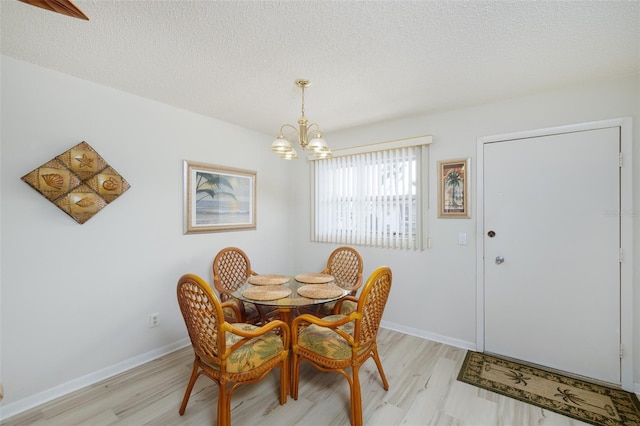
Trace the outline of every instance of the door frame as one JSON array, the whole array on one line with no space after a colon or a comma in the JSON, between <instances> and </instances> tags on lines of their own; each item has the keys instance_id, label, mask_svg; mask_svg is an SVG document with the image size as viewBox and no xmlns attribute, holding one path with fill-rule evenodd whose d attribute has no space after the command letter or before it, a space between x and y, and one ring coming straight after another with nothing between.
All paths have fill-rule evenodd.
<instances>
[{"instance_id":1,"label":"door frame","mask_svg":"<svg viewBox=\"0 0 640 426\"><path fill-rule=\"evenodd\" d=\"M484 145L490 143L584 131L615 127L620 127L620 145L623 165L620 169L620 211L614 213L620 215L620 241L622 252L620 297L621 301L620 312L621 366L621 388L627 391L634 392L633 343L633 209L632 177L632 117L611 119L539 129L482 137L477 138L477 159L476 230L476 276L476 349L483 353L485 333L484 264L485 255L484 246Z\"/></svg>"}]
</instances>

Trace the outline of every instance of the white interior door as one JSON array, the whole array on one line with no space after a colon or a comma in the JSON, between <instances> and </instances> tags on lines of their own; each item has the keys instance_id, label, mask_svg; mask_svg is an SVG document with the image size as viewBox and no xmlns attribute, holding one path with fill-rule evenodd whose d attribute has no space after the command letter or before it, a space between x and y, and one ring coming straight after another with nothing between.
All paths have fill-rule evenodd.
<instances>
[{"instance_id":1,"label":"white interior door","mask_svg":"<svg viewBox=\"0 0 640 426\"><path fill-rule=\"evenodd\" d=\"M616 127L488 143L484 144L484 350L615 384L621 384L620 340L620 218L616 213L620 207L620 130Z\"/></svg>"}]
</instances>

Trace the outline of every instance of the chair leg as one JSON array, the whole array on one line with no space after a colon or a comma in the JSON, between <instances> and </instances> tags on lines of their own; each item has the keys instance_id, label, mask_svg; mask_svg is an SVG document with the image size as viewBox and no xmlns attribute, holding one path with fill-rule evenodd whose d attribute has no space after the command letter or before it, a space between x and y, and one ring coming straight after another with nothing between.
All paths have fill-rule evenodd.
<instances>
[{"instance_id":1,"label":"chair leg","mask_svg":"<svg viewBox=\"0 0 640 426\"><path fill-rule=\"evenodd\" d=\"M380 375L383 382L383 386L386 391L390 388L383 370L381 362L378 355L377 349L377 345L374 344L373 349L372 347L373 358L377 366Z\"/></svg>"},{"instance_id":2,"label":"chair leg","mask_svg":"<svg viewBox=\"0 0 640 426\"><path fill-rule=\"evenodd\" d=\"M290 367L288 355L287 357L286 354L280 366L281 373L280 378L280 404L282 405L287 402L287 398L289 391L289 384L290 380L289 375Z\"/></svg>"},{"instance_id":3,"label":"chair leg","mask_svg":"<svg viewBox=\"0 0 640 426\"><path fill-rule=\"evenodd\" d=\"M197 364L197 360L198 359L194 360L194 365L190 379L188 384L186 390L179 412L180 415L184 415L189 398L194 385L198 377L199 373L199 369Z\"/></svg>"},{"instance_id":4,"label":"chair leg","mask_svg":"<svg viewBox=\"0 0 640 426\"><path fill-rule=\"evenodd\" d=\"M291 395L294 400L298 400L299 376L299 367L300 369L299 361L300 363L299 356L294 352L292 352L292 356L291 379Z\"/></svg>"},{"instance_id":5,"label":"chair leg","mask_svg":"<svg viewBox=\"0 0 640 426\"><path fill-rule=\"evenodd\" d=\"M230 426L231 422L230 421L230 402L226 383L221 381L219 384L218 405L217 410L217 426Z\"/></svg>"},{"instance_id":6,"label":"chair leg","mask_svg":"<svg viewBox=\"0 0 640 426\"><path fill-rule=\"evenodd\" d=\"M259 324L262 326L267 324L266 314L263 311L261 307L261 306L256 304L255 306L258 313L259 319Z\"/></svg>"},{"instance_id":7,"label":"chair leg","mask_svg":"<svg viewBox=\"0 0 640 426\"><path fill-rule=\"evenodd\" d=\"M352 426L362 426L363 422L362 417L362 406L361 389L359 377L359 366L353 366L352 368L353 380L351 386L351 422Z\"/></svg>"},{"instance_id":8,"label":"chair leg","mask_svg":"<svg viewBox=\"0 0 640 426\"><path fill-rule=\"evenodd\" d=\"M247 322L248 319L247 316L246 310L243 302L239 301L238 300L238 305L241 315L241 322Z\"/></svg>"}]
</instances>

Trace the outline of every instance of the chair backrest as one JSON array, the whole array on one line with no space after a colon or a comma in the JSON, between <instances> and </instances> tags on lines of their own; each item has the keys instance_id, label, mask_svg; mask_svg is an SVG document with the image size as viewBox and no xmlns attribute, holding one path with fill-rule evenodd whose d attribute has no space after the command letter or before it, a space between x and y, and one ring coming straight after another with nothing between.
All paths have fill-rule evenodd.
<instances>
[{"instance_id":1,"label":"chair backrest","mask_svg":"<svg viewBox=\"0 0 640 426\"><path fill-rule=\"evenodd\" d=\"M228 294L236 290L245 283L249 276L255 274L252 270L248 256L241 249L234 247L228 247L219 251L215 257L212 264L214 285L219 292L222 300L226 300L229 297Z\"/></svg>"},{"instance_id":2,"label":"chair backrest","mask_svg":"<svg viewBox=\"0 0 640 426\"><path fill-rule=\"evenodd\" d=\"M358 287L362 283L363 261L361 256L358 251L351 247L343 246L334 250L330 255L327 262L327 266L325 272L334 276L336 284L344 288Z\"/></svg>"},{"instance_id":3,"label":"chair backrest","mask_svg":"<svg viewBox=\"0 0 640 426\"><path fill-rule=\"evenodd\" d=\"M380 324L390 291L392 283L392 273L389 267L384 266L375 270L367 280L363 288L358 301L357 312L361 313L362 317L355 322L354 338L359 346L363 347L374 341L375 341Z\"/></svg>"},{"instance_id":4,"label":"chair backrest","mask_svg":"<svg viewBox=\"0 0 640 426\"><path fill-rule=\"evenodd\" d=\"M223 364L218 354L223 354L225 350L225 334L221 327L224 322L224 317L220 303L209 285L198 276L191 274L185 274L179 279L177 287L177 297L179 306L183 316L194 351L198 357L205 361L219 365Z\"/></svg>"}]
</instances>

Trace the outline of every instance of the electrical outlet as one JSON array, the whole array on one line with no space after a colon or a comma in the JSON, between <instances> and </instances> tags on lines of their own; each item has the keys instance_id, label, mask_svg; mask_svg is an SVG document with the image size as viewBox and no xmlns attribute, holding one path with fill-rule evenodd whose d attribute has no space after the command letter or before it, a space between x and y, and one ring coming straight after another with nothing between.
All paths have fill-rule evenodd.
<instances>
[{"instance_id":1,"label":"electrical outlet","mask_svg":"<svg viewBox=\"0 0 640 426\"><path fill-rule=\"evenodd\" d=\"M466 245L467 243L467 234L465 233L459 233L458 238L458 244L461 245Z\"/></svg>"},{"instance_id":2,"label":"electrical outlet","mask_svg":"<svg viewBox=\"0 0 640 426\"><path fill-rule=\"evenodd\" d=\"M155 327L159 326L160 322L160 314L158 313L154 313L150 315L149 320L149 327Z\"/></svg>"}]
</instances>

